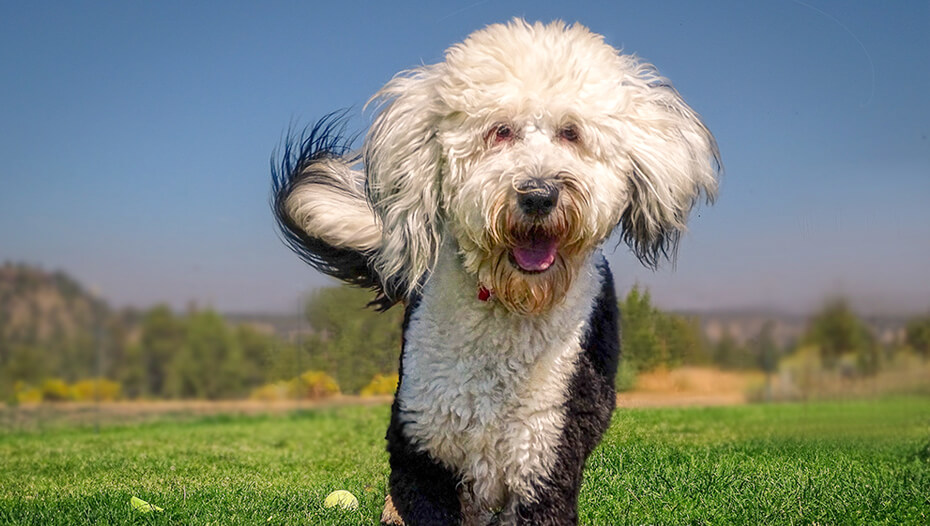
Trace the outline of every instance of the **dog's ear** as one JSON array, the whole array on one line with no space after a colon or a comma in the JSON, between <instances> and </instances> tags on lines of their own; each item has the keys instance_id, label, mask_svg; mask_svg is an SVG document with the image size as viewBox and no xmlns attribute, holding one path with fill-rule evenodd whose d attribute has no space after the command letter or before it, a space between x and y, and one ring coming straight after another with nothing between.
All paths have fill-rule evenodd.
<instances>
[{"instance_id":1,"label":"dog's ear","mask_svg":"<svg viewBox=\"0 0 930 526\"><path fill-rule=\"evenodd\" d=\"M406 296L417 289L432 267L437 256L441 240L440 191L441 150L437 140L437 125L443 114L435 86L439 66L425 66L396 76L371 99L379 106L379 112L366 137L364 152L367 197L382 224L382 245L373 262L386 286L397 295Z\"/></svg>"},{"instance_id":2,"label":"dog's ear","mask_svg":"<svg viewBox=\"0 0 930 526\"><path fill-rule=\"evenodd\" d=\"M623 123L623 137L629 170L629 203L621 217L622 238L645 265L655 267L663 257L673 259L690 211L703 195L710 204L714 199L722 167L716 141L697 113L687 105L672 85L657 73L653 66L626 56L630 67L621 86L629 101L620 119Z\"/></svg>"}]
</instances>

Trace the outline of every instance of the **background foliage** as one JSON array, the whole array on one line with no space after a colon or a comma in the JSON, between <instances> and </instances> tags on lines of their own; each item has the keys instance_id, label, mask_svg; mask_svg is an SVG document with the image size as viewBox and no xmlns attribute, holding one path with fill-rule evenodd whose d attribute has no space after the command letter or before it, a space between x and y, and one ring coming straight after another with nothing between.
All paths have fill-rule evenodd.
<instances>
[{"instance_id":1,"label":"background foliage","mask_svg":"<svg viewBox=\"0 0 930 526\"><path fill-rule=\"evenodd\" d=\"M181 314L161 305L143 311L115 310L63 273L48 273L27 265L0 265L0 396L12 403L27 402L124 398L221 399L253 397L266 400L287 397L327 396L336 393L391 394L395 386L401 338L402 306L380 314L365 306L373 297L365 290L344 287L322 288L307 297L302 323L286 332L257 323L233 323L214 310L191 307ZM930 357L930 315L910 319L897 339L880 343L870 327L841 297L826 302L807 322L806 327L795 343L778 342L772 321L760 325L757 333L738 337L726 328L714 339L708 338L699 317L661 311L653 304L649 291L635 286L621 300L623 356L617 382L619 390L633 389L640 374L691 366L709 366L732 371L762 370L768 376L759 396L771 397L773 378L789 378L791 397L806 396L825 380L845 381L873 377L890 366L920 368Z\"/></svg>"}]
</instances>

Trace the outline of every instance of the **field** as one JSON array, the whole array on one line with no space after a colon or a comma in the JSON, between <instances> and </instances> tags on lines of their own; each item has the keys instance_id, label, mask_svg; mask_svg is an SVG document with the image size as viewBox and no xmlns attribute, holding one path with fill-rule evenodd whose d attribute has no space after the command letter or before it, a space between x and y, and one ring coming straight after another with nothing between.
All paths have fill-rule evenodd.
<instances>
[{"instance_id":1,"label":"field","mask_svg":"<svg viewBox=\"0 0 930 526\"><path fill-rule=\"evenodd\" d=\"M381 405L372 407L343 407L266 415L160 416L148 421L105 422L98 433L90 426L62 420L40 422L41 426L8 425L0 434L0 524L376 524L386 490L387 461L383 440L389 409ZM663 409L619 409L605 440L589 461L580 501L581 524L930 524L930 398L898 398L874 401ZM358 511L323 510L322 499L334 489L348 489L361 500ZM133 495L165 509L144 514L130 508Z\"/></svg>"}]
</instances>

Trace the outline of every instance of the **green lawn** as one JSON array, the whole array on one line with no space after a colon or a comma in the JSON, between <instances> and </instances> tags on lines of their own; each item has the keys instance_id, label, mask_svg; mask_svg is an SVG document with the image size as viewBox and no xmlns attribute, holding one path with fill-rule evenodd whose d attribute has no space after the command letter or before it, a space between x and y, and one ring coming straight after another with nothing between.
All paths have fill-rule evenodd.
<instances>
[{"instance_id":1,"label":"green lawn","mask_svg":"<svg viewBox=\"0 0 930 526\"><path fill-rule=\"evenodd\" d=\"M389 413L388 407L352 407L264 417L217 417L104 426L97 435L92 428L57 425L42 430L0 431L0 524L376 524L386 490L387 460L382 441ZM930 399L905 398L879 401L696 409L619 410L605 440L589 461L580 502L581 524L930 524ZM360 499L359 511L323 510L322 499L334 489L348 489ZM164 508L163 512L140 514L129 507L132 495Z\"/></svg>"}]
</instances>

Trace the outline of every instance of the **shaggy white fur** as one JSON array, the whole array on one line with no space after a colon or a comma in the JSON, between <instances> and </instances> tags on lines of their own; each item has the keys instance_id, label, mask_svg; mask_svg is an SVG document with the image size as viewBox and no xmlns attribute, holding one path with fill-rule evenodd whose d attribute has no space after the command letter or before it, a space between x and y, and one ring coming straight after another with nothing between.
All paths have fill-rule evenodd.
<instances>
[{"instance_id":1,"label":"shaggy white fur","mask_svg":"<svg viewBox=\"0 0 930 526\"><path fill-rule=\"evenodd\" d=\"M374 252L380 248L382 231L377 219L364 197L363 180L341 160L329 159L315 165L325 177L315 178L294 188L287 200L287 213L303 231L310 232L332 246L366 252Z\"/></svg>"},{"instance_id":2,"label":"shaggy white fur","mask_svg":"<svg viewBox=\"0 0 930 526\"><path fill-rule=\"evenodd\" d=\"M525 502L537 498L533 488L552 467L563 425L566 385L572 375L594 299L602 285L593 264L602 257L599 252L582 265L581 277L559 305L537 317L515 317L499 303L483 301L462 291L476 291L476 278L465 271L451 248L443 250L430 281L425 286L420 304L411 316L405 338L404 378L397 396L407 437L417 446L461 476L475 504L484 509L500 508L507 503Z\"/></svg>"},{"instance_id":3,"label":"shaggy white fur","mask_svg":"<svg viewBox=\"0 0 930 526\"><path fill-rule=\"evenodd\" d=\"M374 98L382 108L367 137L363 154L368 174L368 197L383 225L383 244L375 263L384 280L405 283L409 291L417 290L439 255L443 223L447 223L466 256L467 269L475 273L489 256L487 236L497 218L492 216L520 179L568 177L576 186L581 223L572 225L588 252L622 223L636 254L648 259L656 248L664 250L685 227L686 215L701 194L713 198L719 166L715 141L694 111L653 67L604 43L602 37L579 25L527 23L517 19L510 24L489 26L448 50L445 62L411 70L392 79ZM512 128L513 140L496 141L488 136L503 123ZM578 141L566 141L563 131L571 127L577 131Z\"/></svg>"}]
</instances>

